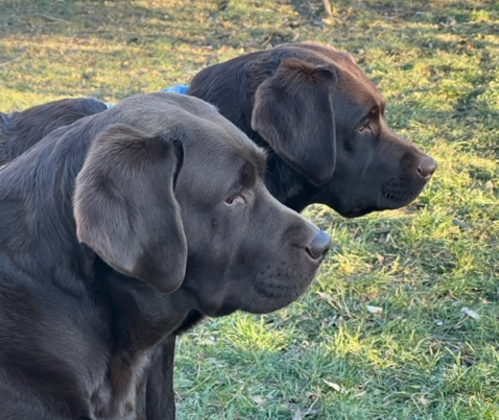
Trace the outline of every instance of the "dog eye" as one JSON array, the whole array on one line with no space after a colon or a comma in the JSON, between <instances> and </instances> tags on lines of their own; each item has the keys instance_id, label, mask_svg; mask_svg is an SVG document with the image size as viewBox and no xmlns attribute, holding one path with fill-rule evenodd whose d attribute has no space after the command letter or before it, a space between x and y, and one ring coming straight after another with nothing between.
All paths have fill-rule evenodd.
<instances>
[{"instance_id":1,"label":"dog eye","mask_svg":"<svg viewBox=\"0 0 499 420\"><path fill-rule=\"evenodd\" d=\"M246 201L245 197L241 194L237 194L232 196L231 196L225 200L225 203L230 206L237 205L235 204L241 203L245 204L246 202Z\"/></svg>"},{"instance_id":2,"label":"dog eye","mask_svg":"<svg viewBox=\"0 0 499 420\"><path fill-rule=\"evenodd\" d=\"M370 119L366 119L357 129L359 132L363 132L364 130L369 129Z\"/></svg>"}]
</instances>

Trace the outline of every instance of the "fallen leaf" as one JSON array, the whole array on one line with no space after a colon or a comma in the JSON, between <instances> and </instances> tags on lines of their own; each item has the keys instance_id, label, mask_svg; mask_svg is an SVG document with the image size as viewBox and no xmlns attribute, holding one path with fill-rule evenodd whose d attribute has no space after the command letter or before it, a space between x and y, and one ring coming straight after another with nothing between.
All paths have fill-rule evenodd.
<instances>
[{"instance_id":1,"label":"fallen leaf","mask_svg":"<svg viewBox=\"0 0 499 420\"><path fill-rule=\"evenodd\" d=\"M374 314L378 314L382 313L383 309L380 307L368 305L366 305L366 309L371 313Z\"/></svg>"},{"instance_id":2,"label":"fallen leaf","mask_svg":"<svg viewBox=\"0 0 499 420\"><path fill-rule=\"evenodd\" d=\"M325 383L336 391L339 392L341 391L341 389L340 385L337 384L323 379L324 384Z\"/></svg>"},{"instance_id":3,"label":"fallen leaf","mask_svg":"<svg viewBox=\"0 0 499 420\"><path fill-rule=\"evenodd\" d=\"M463 307L461 310L462 313L464 313L470 317L477 320L480 319L480 316L477 312L466 307Z\"/></svg>"}]
</instances>

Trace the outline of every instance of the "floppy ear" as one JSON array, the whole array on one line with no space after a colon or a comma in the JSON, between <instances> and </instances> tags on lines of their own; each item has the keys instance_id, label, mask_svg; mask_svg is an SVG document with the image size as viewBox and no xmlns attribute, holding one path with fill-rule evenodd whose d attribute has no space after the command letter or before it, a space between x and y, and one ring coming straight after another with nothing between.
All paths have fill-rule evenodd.
<instances>
[{"instance_id":1,"label":"floppy ear","mask_svg":"<svg viewBox=\"0 0 499 420\"><path fill-rule=\"evenodd\" d=\"M95 139L76 181L74 208L78 240L93 249L103 260L117 271L149 283L162 292L170 293L180 287L185 275L187 247L179 206L173 191L176 175L182 163L183 151L181 144L171 132L154 137L149 137L126 125L118 124L110 127Z\"/></svg>"},{"instance_id":2,"label":"floppy ear","mask_svg":"<svg viewBox=\"0 0 499 420\"><path fill-rule=\"evenodd\" d=\"M261 135L278 155L315 185L325 184L332 176L335 168L335 153L336 145L335 122L331 97L332 88L337 76L329 67L314 65L295 58L289 58L282 61L275 75L264 81L258 88L255 94L255 102L252 114L252 128Z\"/></svg>"}]
</instances>

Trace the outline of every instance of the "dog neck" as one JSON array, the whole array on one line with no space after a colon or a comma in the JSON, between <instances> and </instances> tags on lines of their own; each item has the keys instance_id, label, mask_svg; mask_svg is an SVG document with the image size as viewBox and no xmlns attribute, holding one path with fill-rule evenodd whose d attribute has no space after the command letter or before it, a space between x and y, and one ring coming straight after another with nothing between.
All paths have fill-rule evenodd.
<instances>
[{"instance_id":1,"label":"dog neck","mask_svg":"<svg viewBox=\"0 0 499 420\"><path fill-rule=\"evenodd\" d=\"M117 321L111 331L114 337L115 349L109 356L107 380L102 386L106 388L106 392L95 393L100 400L95 401L96 415L103 418L112 418L125 415L127 408L140 405L141 395L136 393L140 389L150 365L154 350L173 335L175 329L179 327L187 313L187 308L193 306L186 295L178 291L171 294L161 293L152 286L140 280L128 277L116 272L97 257L96 264L96 269L100 274L97 282L105 287L109 298L107 304L113 308L113 318Z\"/></svg>"}]
</instances>

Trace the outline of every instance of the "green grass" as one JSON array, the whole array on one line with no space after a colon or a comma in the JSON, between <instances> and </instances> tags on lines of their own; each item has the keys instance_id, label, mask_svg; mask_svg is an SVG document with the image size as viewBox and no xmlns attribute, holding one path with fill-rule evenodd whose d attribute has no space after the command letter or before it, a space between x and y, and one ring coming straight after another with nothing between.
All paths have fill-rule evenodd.
<instances>
[{"instance_id":1,"label":"green grass","mask_svg":"<svg viewBox=\"0 0 499 420\"><path fill-rule=\"evenodd\" d=\"M187 1L3 0L0 5L0 111L20 109L61 97L91 95L112 102L138 92L147 92L186 81L205 66L243 54L293 40L316 40L349 51L380 88L388 101L387 117L392 127L435 157L440 165L434 178L417 201L407 208L347 221L322 206L312 206L304 214L333 235L334 247L312 289L301 300L278 312L261 317L241 314L207 322L180 339L176 373L179 419L226 420L341 420L400 420L499 419L499 3L492 1L374 1L333 0L333 18L324 23L322 0ZM479 313L477 320L461 311L466 307ZM367 305L382 307L380 315L368 312Z\"/></svg>"}]
</instances>

